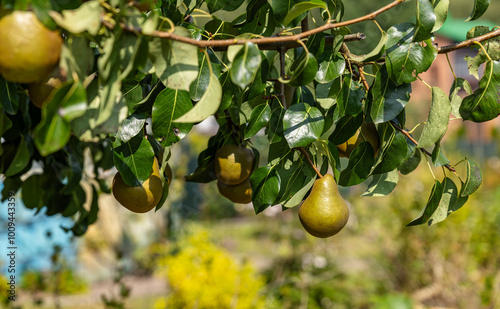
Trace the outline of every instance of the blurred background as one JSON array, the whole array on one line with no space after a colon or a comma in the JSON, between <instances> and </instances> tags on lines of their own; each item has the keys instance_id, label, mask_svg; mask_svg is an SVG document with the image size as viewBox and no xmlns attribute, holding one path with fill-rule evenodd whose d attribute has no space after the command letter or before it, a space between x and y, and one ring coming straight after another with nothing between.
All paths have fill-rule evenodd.
<instances>
[{"instance_id":1,"label":"blurred background","mask_svg":"<svg viewBox=\"0 0 500 309\"><path fill-rule=\"evenodd\" d=\"M198 153L206 147L208 140L217 130L215 120L209 119L196 127L183 141L173 147L170 163L174 173L167 205L157 212L140 215L131 213L118 204L111 195L102 194L99 198L99 219L82 238L73 238L61 228L71 226L69 219L58 216L48 217L24 208L18 195L16 203L16 224L18 296L16 303L7 303L5 296L7 252L2 244L0 256L0 308L201 308L500 308L500 168L499 123L495 120L481 124L464 123L459 119L451 120L442 151L453 164L468 156L482 166L484 182L463 207L443 222L432 226L405 227L425 206L434 180L425 161L411 175L401 176L394 192L385 197L360 197L370 182L349 188L341 188L341 193L349 205L351 216L346 228L330 239L317 239L307 234L299 223L296 208L284 211L277 205L256 216L251 205L235 204L220 196L215 183L199 184L184 182L184 176L194 171ZM445 45L465 39L465 33L477 24L493 27L500 24L499 3L493 2L480 23L464 22L472 9L473 0L450 0L451 15L436 37L438 45ZM431 91L420 82L416 82L407 109L407 128L411 129L428 113ZM420 77L430 85L450 89L453 79L446 57L441 54L430 70ZM414 20L414 2L410 1L377 18L384 29L390 24ZM474 88L478 81L469 74L464 56L476 54L477 50L468 48L449 55L457 76L469 80ZM352 26L352 32L364 32L369 37L365 42L349 45L353 53L377 44L379 32L372 22ZM347 19L363 15L385 4L369 0L345 2ZM254 147L260 150L262 164L266 164L266 137L258 136L253 139ZM0 226L6 226L6 205L1 205ZM465 166L462 162L457 168L459 174L464 176ZM0 239L7 239L6 229L0 229ZM434 169L437 179L442 177L442 169Z\"/></svg>"}]
</instances>

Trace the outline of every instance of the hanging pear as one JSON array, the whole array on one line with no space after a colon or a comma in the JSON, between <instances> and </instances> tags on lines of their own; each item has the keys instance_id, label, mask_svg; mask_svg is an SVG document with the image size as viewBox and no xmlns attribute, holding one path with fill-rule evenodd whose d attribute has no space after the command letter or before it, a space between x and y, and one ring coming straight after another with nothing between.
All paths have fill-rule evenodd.
<instances>
[{"instance_id":1,"label":"hanging pear","mask_svg":"<svg viewBox=\"0 0 500 309\"><path fill-rule=\"evenodd\" d=\"M299 211L299 217L300 221L307 232L315 237L324 238L332 236L338 233L347 223L349 216L349 210L346 203L340 194L334 178L331 174L327 174L323 177L316 180L311 190L310 194L301 205Z\"/></svg>"}]
</instances>

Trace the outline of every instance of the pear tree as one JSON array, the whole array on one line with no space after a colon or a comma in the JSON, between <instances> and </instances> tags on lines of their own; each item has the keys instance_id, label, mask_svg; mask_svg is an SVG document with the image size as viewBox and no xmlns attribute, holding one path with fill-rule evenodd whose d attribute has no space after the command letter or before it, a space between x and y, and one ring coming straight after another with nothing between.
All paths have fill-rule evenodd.
<instances>
[{"instance_id":1,"label":"pear tree","mask_svg":"<svg viewBox=\"0 0 500 309\"><path fill-rule=\"evenodd\" d=\"M0 45L21 40L19 29L8 26L2 30L2 20L20 11L30 11L49 31L56 31L62 40L58 62L54 66L59 82L35 81L46 86L43 98L31 89L33 84L19 82L1 65L18 50L0 48L0 172L3 184L2 201L17 192L28 209L44 209L47 216L58 214L74 219L74 225L66 229L81 236L98 217L98 194L112 192L101 172L117 168L124 186L141 187L150 177L154 162L158 160L162 189L152 208L159 209L167 202L171 172L168 164L172 146L188 136L191 130L207 118L214 117L219 129L198 156L198 166L185 176L185 181L203 183L217 181L222 194L236 201L252 202L256 215L274 204L285 210L299 205L326 184L339 199L337 186L348 187L368 183L367 198L390 194L396 187L400 175L410 174L421 164L428 164L434 184L420 215L407 225L438 224L460 208L482 183L481 167L469 157L453 164L440 146L452 117L456 121L486 122L500 115L500 74L499 29L482 26L470 27L465 41L445 46L434 45L435 34L447 19L450 0L379 1L379 8L369 13L347 12L342 0L134 0L68 0L64 1L2 0L0 8ZM412 83L431 67L438 54L448 54L464 48L477 48L477 56L469 60L469 69L479 80L477 89L458 76L446 89L427 83L432 96L428 115L419 120L424 127L417 135L406 123L407 105L412 105ZM239 163L235 150L252 154L244 159L243 174L236 182L224 183L221 168ZM381 27L379 23L388 13L403 5L414 10L413 20ZM476 0L468 20L479 20L489 5L489 0ZM354 42L371 39L366 33L375 33L378 41L359 52L349 47ZM264 135L268 145L264 163L254 141L257 134ZM352 32L350 28L364 22L369 32ZM83 181L92 187L91 202L83 189ZM345 223L343 217L332 230L336 233ZM233 149L222 156L220 150L229 146ZM435 177L434 169L441 169L443 177Z\"/></svg>"}]
</instances>

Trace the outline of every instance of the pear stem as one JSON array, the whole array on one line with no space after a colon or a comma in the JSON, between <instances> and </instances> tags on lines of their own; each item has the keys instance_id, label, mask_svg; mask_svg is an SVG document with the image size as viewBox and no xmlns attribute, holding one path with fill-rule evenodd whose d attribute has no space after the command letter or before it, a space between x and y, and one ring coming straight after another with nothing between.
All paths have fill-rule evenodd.
<instances>
[{"instance_id":1,"label":"pear stem","mask_svg":"<svg viewBox=\"0 0 500 309\"><path fill-rule=\"evenodd\" d=\"M323 178L323 176L314 164L311 159L309 155L306 150L302 147L298 147L294 149L296 149L300 151L305 157L314 170L317 174L319 178Z\"/></svg>"}]
</instances>

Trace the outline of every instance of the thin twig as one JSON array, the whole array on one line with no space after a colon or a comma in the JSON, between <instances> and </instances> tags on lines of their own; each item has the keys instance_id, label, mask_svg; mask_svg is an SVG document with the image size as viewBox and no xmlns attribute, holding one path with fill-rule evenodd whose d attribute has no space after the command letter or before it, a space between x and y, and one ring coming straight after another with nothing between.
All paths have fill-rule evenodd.
<instances>
[{"instance_id":1,"label":"thin twig","mask_svg":"<svg viewBox=\"0 0 500 309\"><path fill-rule=\"evenodd\" d=\"M379 9L364 16L342 22L334 23L329 22L319 27L293 35L276 37L268 37L252 39L236 39L214 40L197 40L192 38L186 37L170 32L156 30L147 34L142 33L142 28L134 27L120 23L120 27L125 30L136 33L141 33L148 36L170 39L190 44L202 48L220 46L228 46L250 42L258 45L265 44L275 44L280 43L295 42L321 32L336 28L344 27L364 21L371 20L382 13L404 2L406 0L396 0L391 3ZM115 26L108 22L103 21L104 25L109 28L113 28Z\"/></svg>"},{"instance_id":2,"label":"thin twig","mask_svg":"<svg viewBox=\"0 0 500 309\"><path fill-rule=\"evenodd\" d=\"M410 141L414 143L416 147L418 147L418 143L409 133L409 132L403 129L397 124L393 121L390 121L391 125L398 131L400 132L407 137ZM421 152L430 157L432 157L432 155L430 152L423 148L419 148ZM448 169L450 171L455 173L456 171L453 167L448 164L445 164L444 167Z\"/></svg>"},{"instance_id":3,"label":"thin twig","mask_svg":"<svg viewBox=\"0 0 500 309\"><path fill-rule=\"evenodd\" d=\"M369 86L367 82L364 74L364 70L362 66L358 66L359 74L360 79L363 85L367 91L369 90Z\"/></svg>"},{"instance_id":4,"label":"thin twig","mask_svg":"<svg viewBox=\"0 0 500 309\"><path fill-rule=\"evenodd\" d=\"M309 155L306 150L302 147L298 147L294 149L296 149L300 151L305 157L314 170L317 174L319 178L323 178L323 176L314 164L311 159Z\"/></svg>"},{"instance_id":5,"label":"thin twig","mask_svg":"<svg viewBox=\"0 0 500 309\"><path fill-rule=\"evenodd\" d=\"M468 40L453 44L444 46L438 48L438 53L442 54L451 52L455 50L474 45L476 42L480 42L491 39L492 38L500 36L500 29L496 29L496 30L490 32L486 34L476 37L472 38Z\"/></svg>"}]
</instances>

